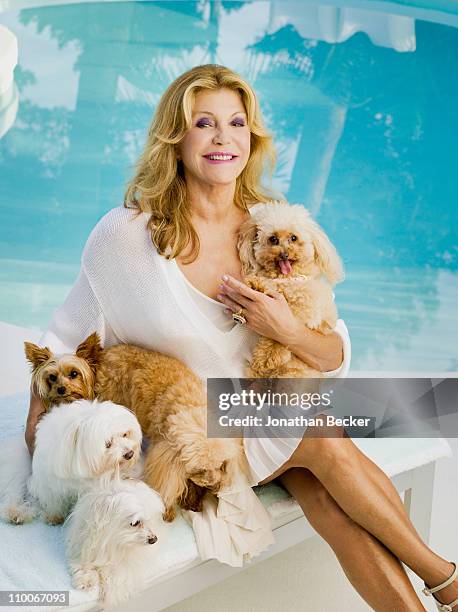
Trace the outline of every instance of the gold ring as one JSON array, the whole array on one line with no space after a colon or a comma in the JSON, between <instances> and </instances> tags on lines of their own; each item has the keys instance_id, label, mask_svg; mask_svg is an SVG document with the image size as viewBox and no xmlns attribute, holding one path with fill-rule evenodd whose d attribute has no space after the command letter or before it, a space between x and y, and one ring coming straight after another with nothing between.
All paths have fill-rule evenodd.
<instances>
[{"instance_id":1,"label":"gold ring","mask_svg":"<svg viewBox=\"0 0 458 612\"><path fill-rule=\"evenodd\" d=\"M240 308L240 309L232 314L232 317L234 321L242 325L246 324L248 322L243 314L243 308Z\"/></svg>"}]
</instances>

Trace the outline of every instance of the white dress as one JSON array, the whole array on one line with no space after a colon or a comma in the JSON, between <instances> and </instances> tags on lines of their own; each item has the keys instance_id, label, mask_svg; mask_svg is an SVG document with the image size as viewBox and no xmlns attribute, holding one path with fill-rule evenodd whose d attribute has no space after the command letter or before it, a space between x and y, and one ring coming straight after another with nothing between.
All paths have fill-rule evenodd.
<instances>
[{"instance_id":1,"label":"white dress","mask_svg":"<svg viewBox=\"0 0 458 612\"><path fill-rule=\"evenodd\" d=\"M224 312L224 306L195 289L183 274L175 260L169 260L159 255L152 244L147 225L149 215L119 207L108 212L98 223L89 237L83 252L80 273L64 303L55 313L49 327L39 342L56 352L72 352L81 341L94 331L99 331L103 346L110 346L121 342L134 344L170 355L182 361L204 380L209 377L222 378L241 378L258 335L247 327L236 324ZM244 443L254 482L260 482L275 471L289 458L299 442L298 438L245 438ZM350 340L344 322L339 320L335 329L344 340L344 362L338 370L326 374L331 377L345 377L349 369L351 354Z\"/></svg>"}]
</instances>

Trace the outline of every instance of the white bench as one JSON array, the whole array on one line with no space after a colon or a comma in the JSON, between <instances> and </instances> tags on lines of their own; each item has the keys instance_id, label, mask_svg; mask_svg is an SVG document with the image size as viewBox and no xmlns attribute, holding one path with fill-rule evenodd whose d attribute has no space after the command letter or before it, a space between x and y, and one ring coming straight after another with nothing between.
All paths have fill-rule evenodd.
<instances>
[{"instance_id":1,"label":"white bench","mask_svg":"<svg viewBox=\"0 0 458 612\"><path fill-rule=\"evenodd\" d=\"M400 493L404 492L404 504L417 530L423 539L428 542L429 538L435 465L436 459L449 455L448 446L442 440L426 439L400 439L396 440L359 440L358 446L381 465L380 458L384 452L383 446L405 452L404 457L406 461L416 466L393 475L392 481ZM243 570L223 565L215 561L203 561L195 560L154 580L136 597L121 606L124 612L137 612L142 609L151 612L161 610ZM269 549L253 560L251 564L258 563L316 534L304 516L298 504L289 498L288 502L277 502L270 506L269 510L273 516L275 542ZM374 454L369 451L371 443L381 443ZM423 451L428 455L426 464L420 457Z\"/></svg>"},{"instance_id":2,"label":"white bench","mask_svg":"<svg viewBox=\"0 0 458 612\"><path fill-rule=\"evenodd\" d=\"M442 439L410 439L367 439L355 440L361 450L373 459L392 479L399 492L404 493L404 503L415 526L424 540L428 541L429 537L435 464L437 459L451 454L448 444ZM0 525L3 555L0 551L0 589L31 590L70 589L70 580L66 570L61 528L51 527L36 522L25 526ZM118 607L124 612L157 611L180 601L243 570L227 566L215 561L200 561L191 529L181 517L174 523L169 548L164 555L163 572L155 578L134 598ZM40 333L0 324L3 341L0 356L0 365L3 375L0 402L0 438L19 433L23 427L27 397L23 384L27 371L22 352L22 340L36 341ZM258 563L314 535L314 531L296 503L279 485L271 484L258 489L260 498L273 517L275 544L248 565ZM85 594L71 589L70 594L70 606L63 609L81 612L103 609ZM6 399L5 394L16 392L23 388L22 393Z\"/></svg>"}]
</instances>

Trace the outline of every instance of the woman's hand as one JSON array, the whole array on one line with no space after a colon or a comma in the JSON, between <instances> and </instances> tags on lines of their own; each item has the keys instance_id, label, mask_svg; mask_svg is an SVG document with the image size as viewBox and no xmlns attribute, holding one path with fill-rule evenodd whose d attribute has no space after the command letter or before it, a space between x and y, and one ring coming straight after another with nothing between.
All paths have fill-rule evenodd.
<instances>
[{"instance_id":1,"label":"woman's hand","mask_svg":"<svg viewBox=\"0 0 458 612\"><path fill-rule=\"evenodd\" d=\"M343 356L343 342L341 336L334 331L325 335L317 331L307 328L293 313L283 295L276 292L265 294L254 290L226 274L222 280L218 299L228 307L230 313L241 310L247 321L247 326L259 334L265 336L286 346L300 359L315 369L323 372L336 370L342 364Z\"/></svg>"},{"instance_id":2,"label":"woman's hand","mask_svg":"<svg viewBox=\"0 0 458 612\"><path fill-rule=\"evenodd\" d=\"M33 388L31 388L29 411L27 419L25 435L25 440L30 454L33 455L36 429L38 422L46 411L45 407Z\"/></svg>"},{"instance_id":3,"label":"woman's hand","mask_svg":"<svg viewBox=\"0 0 458 612\"><path fill-rule=\"evenodd\" d=\"M304 327L292 312L283 294L276 292L263 293L255 290L230 276L225 275L222 279L218 299L228 307L228 313L236 312L243 308L243 315L247 321L247 326L259 334L285 345L289 344L302 331Z\"/></svg>"}]
</instances>

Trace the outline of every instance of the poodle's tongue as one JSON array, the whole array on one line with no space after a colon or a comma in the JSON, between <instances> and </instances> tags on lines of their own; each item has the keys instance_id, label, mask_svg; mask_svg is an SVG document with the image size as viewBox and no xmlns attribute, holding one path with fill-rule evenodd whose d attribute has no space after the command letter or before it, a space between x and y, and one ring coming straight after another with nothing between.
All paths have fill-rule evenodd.
<instances>
[{"instance_id":1,"label":"poodle's tongue","mask_svg":"<svg viewBox=\"0 0 458 612\"><path fill-rule=\"evenodd\" d=\"M282 274L287 275L291 273L292 269L292 268L291 264L289 260L279 260L279 264L280 268Z\"/></svg>"}]
</instances>

